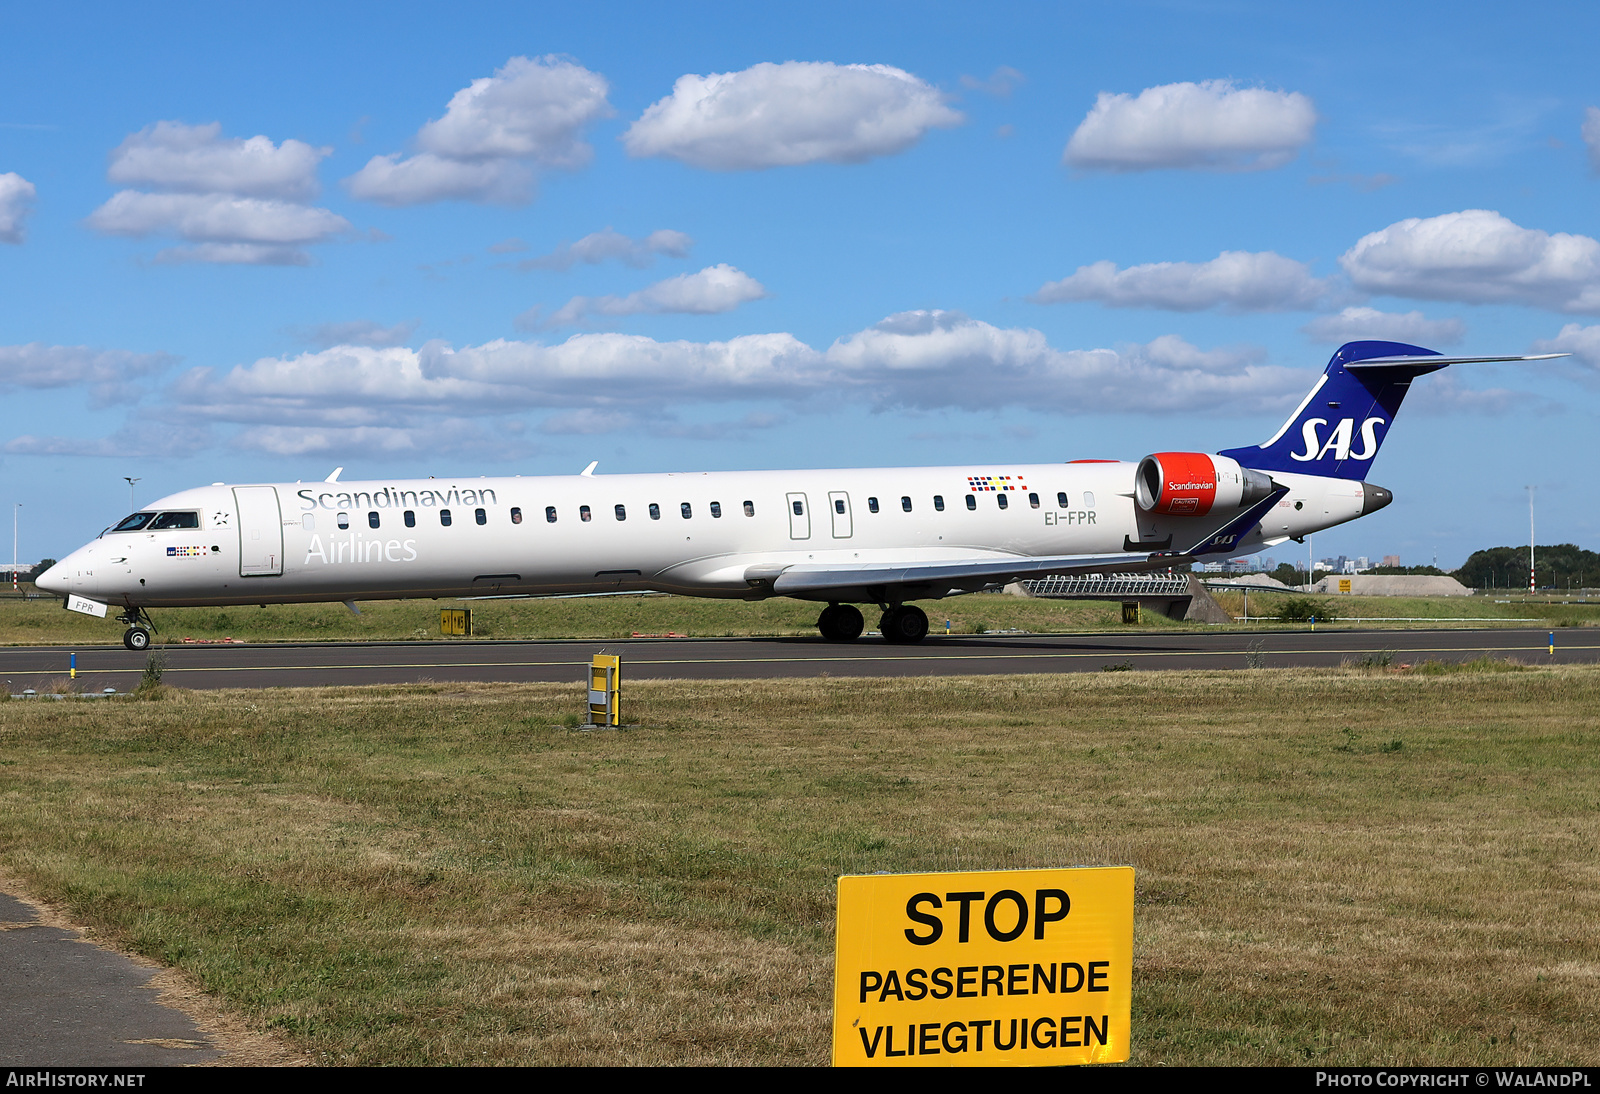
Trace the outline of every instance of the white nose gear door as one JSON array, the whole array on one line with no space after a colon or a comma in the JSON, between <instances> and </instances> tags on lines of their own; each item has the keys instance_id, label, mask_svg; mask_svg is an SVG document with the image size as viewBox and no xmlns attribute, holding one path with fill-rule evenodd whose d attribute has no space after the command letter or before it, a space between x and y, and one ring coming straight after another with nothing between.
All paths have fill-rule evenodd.
<instances>
[{"instance_id":1,"label":"white nose gear door","mask_svg":"<svg viewBox=\"0 0 1600 1094\"><path fill-rule=\"evenodd\" d=\"M283 573L283 540L281 514L276 488L269 486L234 487L240 539L240 576L277 576Z\"/></svg>"}]
</instances>

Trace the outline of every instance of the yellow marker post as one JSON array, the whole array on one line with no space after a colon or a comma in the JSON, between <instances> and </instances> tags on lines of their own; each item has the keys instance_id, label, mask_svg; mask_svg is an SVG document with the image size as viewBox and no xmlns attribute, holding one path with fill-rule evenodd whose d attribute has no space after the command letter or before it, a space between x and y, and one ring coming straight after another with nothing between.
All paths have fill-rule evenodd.
<instances>
[{"instance_id":1,"label":"yellow marker post","mask_svg":"<svg viewBox=\"0 0 1600 1094\"><path fill-rule=\"evenodd\" d=\"M471 630L470 609L440 609L440 633L447 635L470 636Z\"/></svg>"},{"instance_id":2,"label":"yellow marker post","mask_svg":"<svg viewBox=\"0 0 1600 1094\"><path fill-rule=\"evenodd\" d=\"M1130 867L844 876L838 882L833 1057L835 1066L1038 1066L1126 1061L1130 1055L1134 870Z\"/></svg>"},{"instance_id":3,"label":"yellow marker post","mask_svg":"<svg viewBox=\"0 0 1600 1094\"><path fill-rule=\"evenodd\" d=\"M589 725L620 726L620 656L597 654L592 660L588 698Z\"/></svg>"}]
</instances>

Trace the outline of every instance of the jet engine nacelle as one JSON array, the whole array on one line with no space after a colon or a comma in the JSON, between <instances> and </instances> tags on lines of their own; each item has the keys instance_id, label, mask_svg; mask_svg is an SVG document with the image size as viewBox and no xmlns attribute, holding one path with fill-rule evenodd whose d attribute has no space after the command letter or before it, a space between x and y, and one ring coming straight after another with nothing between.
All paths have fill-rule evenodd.
<instances>
[{"instance_id":1,"label":"jet engine nacelle","mask_svg":"<svg viewBox=\"0 0 1600 1094\"><path fill-rule=\"evenodd\" d=\"M1140 462L1136 474L1135 498L1140 510L1153 514L1201 516L1216 508L1239 508L1267 498L1275 487L1266 473L1245 468L1232 458L1204 453L1166 452L1149 455Z\"/></svg>"}]
</instances>

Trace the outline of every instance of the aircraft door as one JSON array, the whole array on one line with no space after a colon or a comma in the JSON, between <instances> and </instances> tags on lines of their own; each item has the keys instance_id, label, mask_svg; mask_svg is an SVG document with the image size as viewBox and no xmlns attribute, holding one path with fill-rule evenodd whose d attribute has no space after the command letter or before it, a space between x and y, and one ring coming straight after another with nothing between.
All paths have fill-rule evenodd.
<instances>
[{"instance_id":1,"label":"aircraft door","mask_svg":"<svg viewBox=\"0 0 1600 1094\"><path fill-rule=\"evenodd\" d=\"M270 486L234 487L240 539L240 576L277 576L283 573L283 538L281 514L276 488Z\"/></svg>"},{"instance_id":2,"label":"aircraft door","mask_svg":"<svg viewBox=\"0 0 1600 1094\"><path fill-rule=\"evenodd\" d=\"M841 491L829 492L829 499L832 522L832 533L835 538L850 538L852 534L852 519L848 494Z\"/></svg>"},{"instance_id":3,"label":"aircraft door","mask_svg":"<svg viewBox=\"0 0 1600 1094\"><path fill-rule=\"evenodd\" d=\"M788 493L787 498L791 539L809 539L811 532L807 496L803 493Z\"/></svg>"}]
</instances>

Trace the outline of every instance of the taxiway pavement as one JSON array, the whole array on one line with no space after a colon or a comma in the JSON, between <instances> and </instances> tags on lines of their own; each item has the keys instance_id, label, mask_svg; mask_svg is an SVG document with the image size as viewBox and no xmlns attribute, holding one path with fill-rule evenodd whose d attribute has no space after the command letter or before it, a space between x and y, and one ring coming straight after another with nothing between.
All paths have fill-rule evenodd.
<instances>
[{"instance_id":1,"label":"taxiway pavement","mask_svg":"<svg viewBox=\"0 0 1600 1094\"><path fill-rule=\"evenodd\" d=\"M1124 667L1136 670L1335 666L1370 656L1389 656L1393 664L1468 660L1486 655L1534 664L1600 663L1600 629L1569 628L1555 631L1555 653L1548 652L1548 630L1530 628L1474 629L1457 627L1422 630L1299 630L1060 635L935 636L916 646L893 646L872 635L853 643L831 643L815 638L505 641L468 639L382 643L175 645L153 650L166 658L164 683L187 688L288 687L408 683L425 681L564 682L580 681L593 653L621 654L626 679L751 679L818 676L911 676L1082 672ZM0 682L13 693L54 690L68 683L70 654L77 654L77 692L132 691L145 669L148 655L106 645L0 648Z\"/></svg>"}]
</instances>

